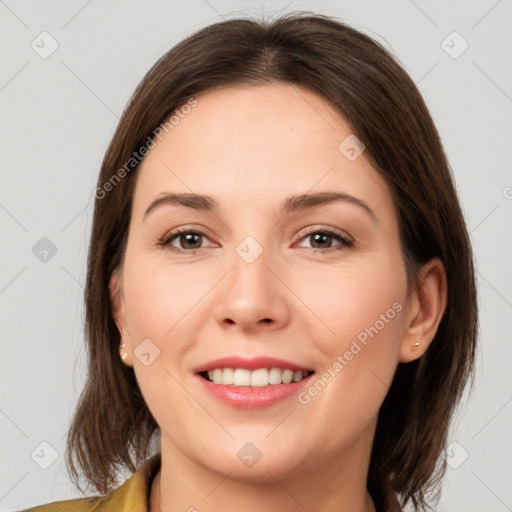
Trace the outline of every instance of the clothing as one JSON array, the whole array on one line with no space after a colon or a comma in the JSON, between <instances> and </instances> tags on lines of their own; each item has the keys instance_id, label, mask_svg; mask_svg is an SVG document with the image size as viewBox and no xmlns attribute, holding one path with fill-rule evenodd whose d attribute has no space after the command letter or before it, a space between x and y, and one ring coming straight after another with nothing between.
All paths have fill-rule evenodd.
<instances>
[{"instance_id":1,"label":"clothing","mask_svg":"<svg viewBox=\"0 0 512 512\"><path fill-rule=\"evenodd\" d=\"M54 502L31 508L21 512L149 512L149 500L152 481L160 469L161 465L161 454L157 453L143 463L131 477L130 477L119 487L103 497L98 496L94 497L82 498Z\"/></svg>"}]
</instances>

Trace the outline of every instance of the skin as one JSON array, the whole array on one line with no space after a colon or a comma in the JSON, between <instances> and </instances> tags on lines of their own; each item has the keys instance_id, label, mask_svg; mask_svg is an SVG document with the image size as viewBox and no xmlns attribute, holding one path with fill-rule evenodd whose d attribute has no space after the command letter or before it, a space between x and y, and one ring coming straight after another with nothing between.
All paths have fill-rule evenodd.
<instances>
[{"instance_id":1,"label":"skin","mask_svg":"<svg viewBox=\"0 0 512 512\"><path fill-rule=\"evenodd\" d=\"M350 162L337 147L352 131L346 121L320 95L292 85L272 85L213 90L197 97L198 104L148 154L139 168L125 259L110 281L114 314L127 354L124 363L133 367L146 402L161 429L162 468L152 484L150 510L249 511L273 510L286 511L374 511L374 506L365 484L378 413L399 362L407 362L422 356L434 336L446 305L446 275L438 258L424 265L422 284L417 291L408 290L399 237L398 218L387 185L363 155ZM308 404L300 404L295 396L263 409L239 410L219 402L204 391L193 372L196 366L225 355L255 356L264 355L287 359L312 368L320 377L367 327L373 326L396 302L403 307ZM365 201L375 214L376 222L362 207L346 202L337 202L283 215L278 208L288 195L322 191L346 193ZM144 211L163 192L204 193L216 198L221 208L216 214L168 204L155 209L144 219ZM191 239L176 237L171 245L186 251L199 246L195 253L175 253L157 243L170 231L181 226L205 230L208 235ZM264 249L252 264L240 257L235 248L249 235ZM161 354L147 367L132 352L146 338L159 348ZM250 440L263 455L251 468L241 463L236 453ZM337 230L355 242L352 247L341 246L337 239L318 240L312 235L321 228ZM415 342L421 342L416 353L412 350Z\"/></svg>"}]
</instances>

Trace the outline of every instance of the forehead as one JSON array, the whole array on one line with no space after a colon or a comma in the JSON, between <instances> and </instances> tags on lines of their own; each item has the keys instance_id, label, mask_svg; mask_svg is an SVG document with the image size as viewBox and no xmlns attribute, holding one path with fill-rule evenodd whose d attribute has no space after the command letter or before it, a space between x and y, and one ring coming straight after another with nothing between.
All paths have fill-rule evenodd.
<instances>
[{"instance_id":1,"label":"forehead","mask_svg":"<svg viewBox=\"0 0 512 512\"><path fill-rule=\"evenodd\" d=\"M233 87L208 91L196 98L197 104L174 118L173 128L162 136L144 159L139 169L133 211L141 210L159 194L164 192L205 193L237 207L249 204L261 207L285 196L321 191L340 191L366 199L377 208L393 209L387 186L382 177L375 171L363 154L351 162L338 146L349 137L353 137L350 126L329 102L316 93L294 85L274 84L246 87Z\"/></svg>"}]
</instances>

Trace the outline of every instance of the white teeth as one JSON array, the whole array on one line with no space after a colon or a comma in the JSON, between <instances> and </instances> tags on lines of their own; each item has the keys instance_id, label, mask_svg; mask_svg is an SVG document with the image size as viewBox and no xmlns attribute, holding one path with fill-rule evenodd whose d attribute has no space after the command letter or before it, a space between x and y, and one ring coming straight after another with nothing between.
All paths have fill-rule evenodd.
<instances>
[{"instance_id":1,"label":"white teeth","mask_svg":"<svg viewBox=\"0 0 512 512\"><path fill-rule=\"evenodd\" d=\"M222 383L224 385L232 385L234 382L234 370L230 368L227 368L223 370Z\"/></svg>"},{"instance_id":2,"label":"white teeth","mask_svg":"<svg viewBox=\"0 0 512 512\"><path fill-rule=\"evenodd\" d=\"M303 374L302 376L302 371L298 370L300 371L295 371L293 374L293 382L297 382L301 380L302 380Z\"/></svg>"},{"instance_id":3,"label":"white teeth","mask_svg":"<svg viewBox=\"0 0 512 512\"><path fill-rule=\"evenodd\" d=\"M294 375L294 372L291 370L284 370L282 374L282 382L286 384L289 383L291 383Z\"/></svg>"},{"instance_id":4,"label":"white teeth","mask_svg":"<svg viewBox=\"0 0 512 512\"><path fill-rule=\"evenodd\" d=\"M260 387L267 386L269 382L269 373L266 368L256 370L251 373L250 385L253 387Z\"/></svg>"},{"instance_id":5,"label":"white teeth","mask_svg":"<svg viewBox=\"0 0 512 512\"><path fill-rule=\"evenodd\" d=\"M269 374L269 384L274 385L281 384L282 380L281 381L282 371L278 368L271 368Z\"/></svg>"},{"instance_id":6,"label":"white teeth","mask_svg":"<svg viewBox=\"0 0 512 512\"><path fill-rule=\"evenodd\" d=\"M221 384L222 382L223 373L222 369L215 369L213 372L213 382L216 384Z\"/></svg>"},{"instance_id":7,"label":"white teeth","mask_svg":"<svg viewBox=\"0 0 512 512\"><path fill-rule=\"evenodd\" d=\"M251 371L244 369L237 368L234 372L233 383L233 385L238 386L250 386L251 375Z\"/></svg>"},{"instance_id":8,"label":"white teeth","mask_svg":"<svg viewBox=\"0 0 512 512\"><path fill-rule=\"evenodd\" d=\"M217 369L207 371L208 379L216 384L239 386L262 387L270 385L277 385L282 383L287 384L293 382L299 382L308 375L308 371L295 371L287 369L283 370L279 368L262 368L251 371L246 369L239 368L235 369L231 368L215 368Z\"/></svg>"}]
</instances>

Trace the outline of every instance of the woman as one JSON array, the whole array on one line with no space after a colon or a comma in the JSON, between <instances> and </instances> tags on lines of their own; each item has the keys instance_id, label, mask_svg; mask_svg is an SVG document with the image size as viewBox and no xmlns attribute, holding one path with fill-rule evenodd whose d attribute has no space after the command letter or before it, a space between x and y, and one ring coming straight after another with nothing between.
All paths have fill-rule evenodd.
<instances>
[{"instance_id":1,"label":"woman","mask_svg":"<svg viewBox=\"0 0 512 512\"><path fill-rule=\"evenodd\" d=\"M104 158L97 189L86 285L86 329L89 351L89 376L69 432L67 460L78 488L79 469L98 496L54 503L31 509L36 511L83 510L213 511L222 510L395 511L409 503L416 510L427 510L429 493L438 489L446 466L443 455L450 420L467 382L473 377L477 329L477 306L471 245L449 167L436 128L415 85L394 58L374 40L335 19L309 13L293 13L270 22L240 19L226 21L201 29L164 55L141 81L125 111ZM117 467L126 467L135 474L117 489Z\"/></svg>"}]
</instances>

